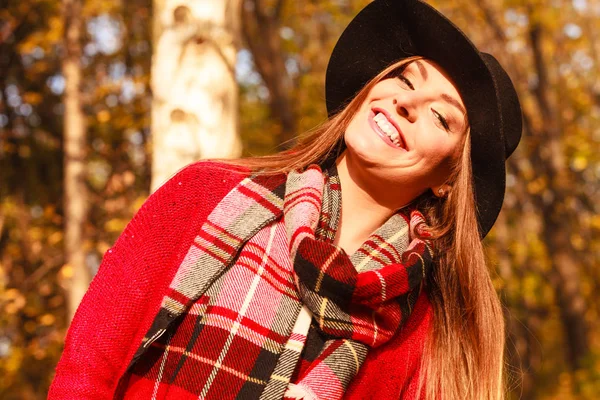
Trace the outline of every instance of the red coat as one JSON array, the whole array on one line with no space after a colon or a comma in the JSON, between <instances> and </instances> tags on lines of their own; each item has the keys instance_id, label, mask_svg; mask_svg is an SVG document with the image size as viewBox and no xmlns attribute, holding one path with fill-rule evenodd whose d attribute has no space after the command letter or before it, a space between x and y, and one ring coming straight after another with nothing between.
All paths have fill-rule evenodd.
<instances>
[{"instance_id":1,"label":"red coat","mask_svg":"<svg viewBox=\"0 0 600 400\"><path fill-rule=\"evenodd\" d=\"M48 399L108 399L112 397L118 383L160 308L161 302L194 237L210 212L235 185L248 175L248 171L212 162L197 162L183 169L150 196L128 225L115 244L105 255L99 270L92 282L73 319L66 338L64 351L56 369L56 375L49 392ZM432 316L432 307L423 291L401 333L387 344L370 352L362 368L346 394L346 399L415 399L418 380L420 359Z\"/></svg>"}]
</instances>

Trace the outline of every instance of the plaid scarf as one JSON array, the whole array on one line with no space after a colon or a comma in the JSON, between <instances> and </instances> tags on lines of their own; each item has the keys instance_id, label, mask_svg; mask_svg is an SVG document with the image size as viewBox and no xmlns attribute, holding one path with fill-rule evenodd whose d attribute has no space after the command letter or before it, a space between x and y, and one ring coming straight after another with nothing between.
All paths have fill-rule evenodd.
<instances>
[{"instance_id":1,"label":"plaid scarf","mask_svg":"<svg viewBox=\"0 0 600 400\"><path fill-rule=\"evenodd\" d=\"M416 230L423 225L423 217L413 209L408 217L402 212L396 213L351 256L332 244L339 215L340 193L336 174L323 174L318 166L312 166L302 173L289 173L287 178L258 176L245 179L223 199L210 215L182 263L158 314L131 365L134 386L145 379L152 382L151 398L172 396L195 398L255 398L266 399L299 398L340 399L372 347L380 346L391 338L410 314L431 263L431 253L428 243L416 238ZM307 337L316 335L325 340L315 347Z\"/></svg>"},{"instance_id":2,"label":"plaid scarf","mask_svg":"<svg viewBox=\"0 0 600 400\"><path fill-rule=\"evenodd\" d=\"M404 252L400 259L406 265L412 265L413 276L397 264L387 264L378 257L382 248L389 247L388 251L397 250L406 240L406 222L401 214L394 215L387 222L391 235L386 237L378 244L366 242L358 251L364 253L367 246L367 257L355 265L352 259L340 248L328 241L318 240L315 234L322 210L323 187L320 169L315 166L302 173L289 173L284 206L284 217L295 281L303 304L303 311L310 312L321 332L333 338L321 351L300 380L286 392L286 396L294 398L316 399L341 398L345 389L358 371L370 347L377 347L387 342L397 331L402 321L409 315L414 303L428 264L422 257L430 258L425 242L418 240L412 243L411 251ZM420 213L412 211L413 227L424 221Z\"/></svg>"}]
</instances>

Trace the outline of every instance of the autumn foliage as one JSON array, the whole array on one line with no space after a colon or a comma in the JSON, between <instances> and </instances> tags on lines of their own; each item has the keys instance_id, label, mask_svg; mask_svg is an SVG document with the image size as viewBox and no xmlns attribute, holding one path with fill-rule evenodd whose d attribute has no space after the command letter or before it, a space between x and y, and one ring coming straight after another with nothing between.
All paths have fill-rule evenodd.
<instances>
[{"instance_id":1,"label":"autumn foliage","mask_svg":"<svg viewBox=\"0 0 600 400\"><path fill-rule=\"evenodd\" d=\"M85 127L83 154L85 196L76 196L88 207L81 234L84 265L71 265L65 247L66 212L65 183L65 83L64 61L67 54L63 2L48 0L4 0L0 9L0 377L0 399L44 399L62 349L70 314L68 302L77 268L83 268L93 277L103 256L149 193L152 164L151 110L152 104L151 75L153 3L149 0L113 1L83 1L81 10L79 98ZM506 361L511 399L594 399L600 397L600 201L600 0L482 0L434 0L430 1L464 29L482 49L494 54L506 66L519 92L524 111L523 141L508 164L507 192L503 211L485 243L495 283L503 301L509 336ZM267 154L288 146L298 136L326 119L323 85L328 56L344 26L368 0L324 1L244 0L238 10L242 17L235 72L239 90L239 128L245 156Z\"/></svg>"}]
</instances>

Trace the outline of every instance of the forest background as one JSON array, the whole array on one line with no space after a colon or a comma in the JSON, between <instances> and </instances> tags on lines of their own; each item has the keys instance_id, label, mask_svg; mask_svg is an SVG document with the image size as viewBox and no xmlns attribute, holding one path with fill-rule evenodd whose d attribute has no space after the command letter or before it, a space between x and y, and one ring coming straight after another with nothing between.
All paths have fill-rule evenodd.
<instances>
[{"instance_id":1,"label":"forest background","mask_svg":"<svg viewBox=\"0 0 600 400\"><path fill-rule=\"evenodd\" d=\"M151 191L182 165L199 158L267 154L287 147L297 137L325 120L324 77L329 54L344 26L369 0L127 0L0 0L0 378L1 399L44 399L53 376L71 316L104 255ZM509 72L518 89L524 110L524 137L508 164L507 191L503 212L485 242L498 291L504 303L508 332L507 361L511 399L595 399L600 397L600 213L600 0L434 0L430 1L460 26L481 49L496 55Z\"/></svg>"}]
</instances>

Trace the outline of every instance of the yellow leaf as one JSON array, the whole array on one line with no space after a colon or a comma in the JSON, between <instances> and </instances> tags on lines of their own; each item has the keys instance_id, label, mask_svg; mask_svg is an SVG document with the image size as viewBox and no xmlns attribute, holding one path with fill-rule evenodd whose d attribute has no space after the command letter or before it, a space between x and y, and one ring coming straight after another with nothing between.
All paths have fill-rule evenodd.
<instances>
[{"instance_id":1,"label":"yellow leaf","mask_svg":"<svg viewBox=\"0 0 600 400\"><path fill-rule=\"evenodd\" d=\"M110 114L107 110L103 110L99 112L96 115L97 120L101 123L104 123L110 120Z\"/></svg>"},{"instance_id":2,"label":"yellow leaf","mask_svg":"<svg viewBox=\"0 0 600 400\"><path fill-rule=\"evenodd\" d=\"M11 314L15 314L25 307L26 303L26 298L22 294L22 293L15 289L8 289L4 294L4 298L7 302L5 309L6 313Z\"/></svg>"},{"instance_id":3,"label":"yellow leaf","mask_svg":"<svg viewBox=\"0 0 600 400\"><path fill-rule=\"evenodd\" d=\"M70 279L73 275L73 268L69 264L65 264L61 269L60 272L63 278L66 279Z\"/></svg>"},{"instance_id":4,"label":"yellow leaf","mask_svg":"<svg viewBox=\"0 0 600 400\"><path fill-rule=\"evenodd\" d=\"M572 164L573 168L577 171L582 171L587 168L588 164L588 160L584 157L582 156L578 156L573 160Z\"/></svg>"},{"instance_id":5,"label":"yellow leaf","mask_svg":"<svg viewBox=\"0 0 600 400\"><path fill-rule=\"evenodd\" d=\"M7 153L11 153L15 152L16 148L16 145L12 143L4 143L3 146L3 151Z\"/></svg>"},{"instance_id":6,"label":"yellow leaf","mask_svg":"<svg viewBox=\"0 0 600 400\"><path fill-rule=\"evenodd\" d=\"M107 232L120 232L125 228L126 224L126 220L117 218L114 218L106 222L104 227Z\"/></svg>"},{"instance_id":7,"label":"yellow leaf","mask_svg":"<svg viewBox=\"0 0 600 400\"><path fill-rule=\"evenodd\" d=\"M25 102L32 105L37 105L41 103L43 98L40 93L34 92L25 92L22 97L24 102Z\"/></svg>"},{"instance_id":8,"label":"yellow leaf","mask_svg":"<svg viewBox=\"0 0 600 400\"><path fill-rule=\"evenodd\" d=\"M47 282L45 282L41 284L38 289L38 293L43 296L47 296L51 294L52 292L52 286Z\"/></svg>"},{"instance_id":9,"label":"yellow leaf","mask_svg":"<svg viewBox=\"0 0 600 400\"><path fill-rule=\"evenodd\" d=\"M598 230L600 230L600 215L594 215L591 219L590 226L595 229Z\"/></svg>"},{"instance_id":10,"label":"yellow leaf","mask_svg":"<svg viewBox=\"0 0 600 400\"><path fill-rule=\"evenodd\" d=\"M56 319L54 315L48 313L41 316L39 321L42 325L47 326L53 325L55 323Z\"/></svg>"},{"instance_id":11,"label":"yellow leaf","mask_svg":"<svg viewBox=\"0 0 600 400\"><path fill-rule=\"evenodd\" d=\"M34 228L30 228L28 232L29 238L32 240L40 240L42 237L44 233L42 229L39 227L32 227Z\"/></svg>"},{"instance_id":12,"label":"yellow leaf","mask_svg":"<svg viewBox=\"0 0 600 400\"><path fill-rule=\"evenodd\" d=\"M110 244L104 241L100 241L96 246L96 250L101 254L107 253L106 252L110 248Z\"/></svg>"},{"instance_id":13,"label":"yellow leaf","mask_svg":"<svg viewBox=\"0 0 600 400\"><path fill-rule=\"evenodd\" d=\"M49 245L51 246L55 246L57 244L61 241L63 237L63 233L61 231L58 231L54 232L49 236L47 240Z\"/></svg>"},{"instance_id":14,"label":"yellow leaf","mask_svg":"<svg viewBox=\"0 0 600 400\"><path fill-rule=\"evenodd\" d=\"M135 175L130 171L128 170L123 173L123 181L126 186L129 186L133 184L135 180Z\"/></svg>"},{"instance_id":15,"label":"yellow leaf","mask_svg":"<svg viewBox=\"0 0 600 400\"><path fill-rule=\"evenodd\" d=\"M6 314L11 315L13 315L17 313L18 312L18 308L16 307L14 303L9 303L11 304L7 304L4 309Z\"/></svg>"},{"instance_id":16,"label":"yellow leaf","mask_svg":"<svg viewBox=\"0 0 600 400\"><path fill-rule=\"evenodd\" d=\"M138 196L132 204L132 211L136 212L142 205L146 200L148 198L145 196Z\"/></svg>"},{"instance_id":17,"label":"yellow leaf","mask_svg":"<svg viewBox=\"0 0 600 400\"><path fill-rule=\"evenodd\" d=\"M575 233L571 235L570 240L573 246L576 250L582 250L585 246L585 242L582 236L576 233Z\"/></svg>"},{"instance_id":18,"label":"yellow leaf","mask_svg":"<svg viewBox=\"0 0 600 400\"><path fill-rule=\"evenodd\" d=\"M44 208L44 218L50 219L51 218L56 214L56 206L54 205L46 205Z\"/></svg>"},{"instance_id":19,"label":"yellow leaf","mask_svg":"<svg viewBox=\"0 0 600 400\"><path fill-rule=\"evenodd\" d=\"M10 350L10 354L7 361L4 365L4 369L8 374L18 371L21 367L23 359L23 349L17 346L11 346Z\"/></svg>"},{"instance_id":20,"label":"yellow leaf","mask_svg":"<svg viewBox=\"0 0 600 400\"><path fill-rule=\"evenodd\" d=\"M532 194L538 194L542 192L547 186L546 179L543 177L539 177L533 181L529 182L527 186L528 191Z\"/></svg>"},{"instance_id":21,"label":"yellow leaf","mask_svg":"<svg viewBox=\"0 0 600 400\"><path fill-rule=\"evenodd\" d=\"M11 301L15 299L20 296L21 296L21 294L17 289L11 288L4 292L3 296L5 301L6 300Z\"/></svg>"}]
</instances>

